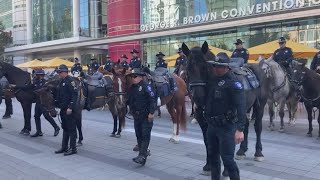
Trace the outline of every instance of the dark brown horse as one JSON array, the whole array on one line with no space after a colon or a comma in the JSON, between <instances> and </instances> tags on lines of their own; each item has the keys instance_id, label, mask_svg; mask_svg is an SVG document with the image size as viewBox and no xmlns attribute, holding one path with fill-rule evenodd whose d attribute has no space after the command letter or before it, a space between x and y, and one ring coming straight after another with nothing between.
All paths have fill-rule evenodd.
<instances>
[{"instance_id":1,"label":"dark brown horse","mask_svg":"<svg viewBox=\"0 0 320 180\"><path fill-rule=\"evenodd\" d=\"M166 105L166 107L171 117L173 124L173 134L169 141L175 143L179 143L179 136L180 126L182 129L186 129L186 112L185 97L187 93L187 89L185 81L181 78L175 74L173 74L173 78L176 80L178 90L167 96L161 97L161 106ZM144 70L146 73L150 75L151 73L149 68L145 67ZM153 83L151 79L147 79Z\"/></svg>"}]
</instances>

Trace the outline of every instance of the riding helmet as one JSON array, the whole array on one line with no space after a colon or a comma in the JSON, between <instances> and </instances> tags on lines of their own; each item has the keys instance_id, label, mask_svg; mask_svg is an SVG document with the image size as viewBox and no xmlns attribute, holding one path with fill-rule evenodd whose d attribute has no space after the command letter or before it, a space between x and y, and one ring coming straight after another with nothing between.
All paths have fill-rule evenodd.
<instances>
[{"instance_id":1,"label":"riding helmet","mask_svg":"<svg viewBox=\"0 0 320 180\"><path fill-rule=\"evenodd\" d=\"M221 53L218 53L214 60L212 60L206 61L209 63L214 65L223 66L229 66L230 64L230 60L229 56L225 53L223 52L219 52Z\"/></svg>"},{"instance_id":2,"label":"riding helmet","mask_svg":"<svg viewBox=\"0 0 320 180\"><path fill-rule=\"evenodd\" d=\"M45 73L43 69L36 69L35 71L35 75L45 75Z\"/></svg>"},{"instance_id":3,"label":"riding helmet","mask_svg":"<svg viewBox=\"0 0 320 180\"><path fill-rule=\"evenodd\" d=\"M56 70L57 73L66 72L68 72L68 67L64 64L62 64L59 66L58 67Z\"/></svg>"}]
</instances>

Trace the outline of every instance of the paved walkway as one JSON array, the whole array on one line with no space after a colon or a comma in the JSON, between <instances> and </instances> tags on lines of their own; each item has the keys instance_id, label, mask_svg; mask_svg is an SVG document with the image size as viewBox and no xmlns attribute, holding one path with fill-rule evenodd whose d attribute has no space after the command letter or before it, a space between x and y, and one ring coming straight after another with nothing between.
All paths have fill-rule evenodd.
<instances>
[{"instance_id":1,"label":"paved walkway","mask_svg":"<svg viewBox=\"0 0 320 180\"><path fill-rule=\"evenodd\" d=\"M0 180L61 180L65 179L76 180L99 180L126 179L130 180L139 179L192 180L207 180L211 178L200 175L205 158L205 151L199 125L188 124L187 132L182 132L180 144L172 144L168 141L172 129L168 114L163 109L163 117L155 120L150 148L152 154L145 167L139 167L130 160L137 154L131 150L136 143L132 120L127 120L126 128L122 134L122 138L114 138L108 137L114 124L109 111L100 111L84 112L83 128L84 134L84 145L78 149L78 155L66 157L62 155L56 155L52 152L61 146L61 134L57 137L53 137L53 128L43 119L42 124L44 137L32 138L18 135L23 125L21 105L14 101L14 116L10 119L1 121L4 127L0 132ZM246 160L237 161L241 171L241 179L250 180L279 179L302 180L320 179L320 141L315 137L310 138L305 136L308 127L306 119L300 119L306 117L305 112L300 112L297 124L293 127L286 127L286 132L282 134L276 131L271 132L267 130L267 121L264 122L264 128L262 136L263 150L265 157L265 162L257 162L253 161L255 141L255 136L253 128L250 129L249 142L249 149ZM314 120L314 136L318 131L318 125ZM0 105L0 115L4 114L4 105ZM33 134L35 129L33 118L32 120ZM278 128L279 122L275 122Z\"/></svg>"}]
</instances>

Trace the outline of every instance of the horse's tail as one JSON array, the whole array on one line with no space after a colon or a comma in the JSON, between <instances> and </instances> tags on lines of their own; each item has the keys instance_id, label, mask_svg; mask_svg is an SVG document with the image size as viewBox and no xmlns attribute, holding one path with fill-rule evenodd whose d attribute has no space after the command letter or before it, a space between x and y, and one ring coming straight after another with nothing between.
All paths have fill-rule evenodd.
<instances>
[{"instance_id":1,"label":"horse's tail","mask_svg":"<svg viewBox=\"0 0 320 180\"><path fill-rule=\"evenodd\" d=\"M184 102L182 105L182 106L180 118L180 126L182 130L186 130L187 119L187 115L186 106Z\"/></svg>"}]
</instances>

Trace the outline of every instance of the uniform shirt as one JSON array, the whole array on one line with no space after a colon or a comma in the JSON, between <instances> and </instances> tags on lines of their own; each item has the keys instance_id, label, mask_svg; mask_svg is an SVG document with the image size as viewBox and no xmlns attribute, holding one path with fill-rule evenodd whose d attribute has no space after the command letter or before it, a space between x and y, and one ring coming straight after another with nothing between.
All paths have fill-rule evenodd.
<instances>
[{"instance_id":1,"label":"uniform shirt","mask_svg":"<svg viewBox=\"0 0 320 180\"><path fill-rule=\"evenodd\" d=\"M129 63L128 65L127 61L122 61L120 64L122 67L128 69L129 67Z\"/></svg>"},{"instance_id":2,"label":"uniform shirt","mask_svg":"<svg viewBox=\"0 0 320 180\"><path fill-rule=\"evenodd\" d=\"M292 61L293 59L293 53L291 48L286 47L284 48L280 48L275 51L273 55L274 59L274 61L287 67Z\"/></svg>"},{"instance_id":3,"label":"uniform shirt","mask_svg":"<svg viewBox=\"0 0 320 180\"><path fill-rule=\"evenodd\" d=\"M232 58L242 58L244 59L244 63L247 63L249 58L249 53L247 49L243 48L239 49L235 49L232 54L231 57Z\"/></svg>"},{"instance_id":4,"label":"uniform shirt","mask_svg":"<svg viewBox=\"0 0 320 180\"><path fill-rule=\"evenodd\" d=\"M145 113L145 115L150 114L148 113L153 114L155 110L155 94L151 87L151 85L146 82L142 80L137 84L133 84L129 91L127 104L128 104L133 113L134 113L137 111L140 113Z\"/></svg>"},{"instance_id":5,"label":"uniform shirt","mask_svg":"<svg viewBox=\"0 0 320 180\"><path fill-rule=\"evenodd\" d=\"M32 82L30 83L32 84L26 85L18 86L14 87L17 89L28 90L38 90L40 89L45 85L46 81L44 78L42 79L33 78Z\"/></svg>"},{"instance_id":6,"label":"uniform shirt","mask_svg":"<svg viewBox=\"0 0 320 180\"><path fill-rule=\"evenodd\" d=\"M186 63L187 60L185 56L181 56L176 59L175 68L177 68L181 65Z\"/></svg>"},{"instance_id":7,"label":"uniform shirt","mask_svg":"<svg viewBox=\"0 0 320 180\"><path fill-rule=\"evenodd\" d=\"M314 57L310 66L311 71L312 70L316 70L317 66L320 66L320 51L317 53L316 53Z\"/></svg>"},{"instance_id":8,"label":"uniform shirt","mask_svg":"<svg viewBox=\"0 0 320 180\"><path fill-rule=\"evenodd\" d=\"M99 63L98 63L94 61L94 62L91 63L90 67L94 69L94 70L98 70L100 66Z\"/></svg>"},{"instance_id":9,"label":"uniform shirt","mask_svg":"<svg viewBox=\"0 0 320 180\"><path fill-rule=\"evenodd\" d=\"M103 69L108 71L112 69L112 66L113 64L111 60L108 60L105 65L104 67L105 68Z\"/></svg>"},{"instance_id":10,"label":"uniform shirt","mask_svg":"<svg viewBox=\"0 0 320 180\"><path fill-rule=\"evenodd\" d=\"M141 62L140 58L136 57L135 57L131 59L129 65L130 68L132 69L137 68L141 68Z\"/></svg>"},{"instance_id":11,"label":"uniform shirt","mask_svg":"<svg viewBox=\"0 0 320 180\"><path fill-rule=\"evenodd\" d=\"M205 116L209 120L210 117L223 115L231 111L236 115L237 120L236 124L238 130L243 131L244 125L246 118L246 100L243 85L235 78L231 72L228 73L221 77L216 77L210 80L209 89L206 105Z\"/></svg>"},{"instance_id":12,"label":"uniform shirt","mask_svg":"<svg viewBox=\"0 0 320 180\"><path fill-rule=\"evenodd\" d=\"M160 67L167 68L167 64L164 59L159 59L156 64L155 70L156 69Z\"/></svg>"},{"instance_id":13,"label":"uniform shirt","mask_svg":"<svg viewBox=\"0 0 320 180\"><path fill-rule=\"evenodd\" d=\"M78 90L76 84L74 80L71 76L68 76L61 80L60 81L58 86L57 99L58 103L61 109L65 109L70 108L74 110L77 101L78 95Z\"/></svg>"},{"instance_id":14,"label":"uniform shirt","mask_svg":"<svg viewBox=\"0 0 320 180\"><path fill-rule=\"evenodd\" d=\"M82 67L80 63L76 63L72 66L71 71L73 75L75 72L81 73L79 72L82 72Z\"/></svg>"}]
</instances>

